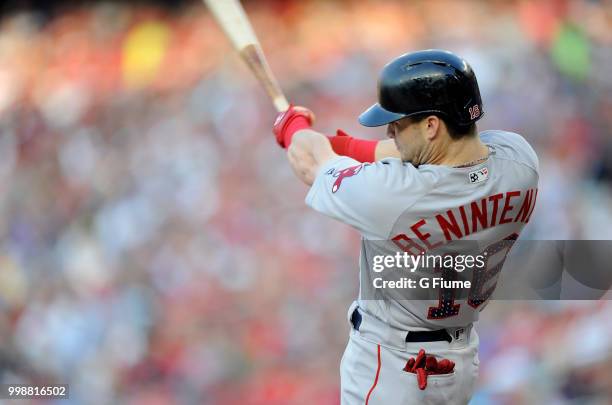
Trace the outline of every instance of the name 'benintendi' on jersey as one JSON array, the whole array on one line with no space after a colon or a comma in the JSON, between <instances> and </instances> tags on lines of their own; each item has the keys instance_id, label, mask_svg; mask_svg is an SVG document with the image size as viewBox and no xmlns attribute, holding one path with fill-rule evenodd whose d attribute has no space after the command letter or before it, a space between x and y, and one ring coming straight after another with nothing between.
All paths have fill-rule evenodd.
<instances>
[{"instance_id":1,"label":"name 'benintendi' on jersey","mask_svg":"<svg viewBox=\"0 0 612 405\"><path fill-rule=\"evenodd\" d=\"M484 306L494 287L494 280L503 265L505 254L500 254L497 261L488 260L486 268L476 275L471 287L474 291L463 302L451 303L427 299L417 290L405 294L399 299L390 300L378 299L370 292L372 277L371 265L375 251L376 241L385 241L412 255L420 255L459 241L474 241L481 246L481 252L493 254L511 247L506 241L514 241L529 221L535 208L538 192L538 160L536 154L524 138L517 134L498 130L481 132L480 138L490 149L489 158L478 165L458 168L436 165L422 165L417 167L397 159L387 159L371 164L362 164L348 157L339 157L330 161L321 168L311 189L306 198L306 203L316 210L356 228L362 234L359 309L398 329L433 329L466 325L477 320L479 311Z\"/></svg>"}]
</instances>

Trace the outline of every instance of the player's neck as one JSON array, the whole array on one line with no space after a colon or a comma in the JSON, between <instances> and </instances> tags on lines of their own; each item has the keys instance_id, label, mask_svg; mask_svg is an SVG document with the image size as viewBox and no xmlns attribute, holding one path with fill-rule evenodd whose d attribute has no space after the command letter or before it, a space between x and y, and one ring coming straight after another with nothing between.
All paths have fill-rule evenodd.
<instances>
[{"instance_id":1,"label":"player's neck","mask_svg":"<svg viewBox=\"0 0 612 405\"><path fill-rule=\"evenodd\" d=\"M479 136L475 136L465 137L455 140L450 139L443 144L439 145L438 151L433 153L431 158L428 163L431 164L449 166L454 167L468 164L472 162L479 162L485 159L488 155L489 151L487 146L480 140Z\"/></svg>"}]
</instances>

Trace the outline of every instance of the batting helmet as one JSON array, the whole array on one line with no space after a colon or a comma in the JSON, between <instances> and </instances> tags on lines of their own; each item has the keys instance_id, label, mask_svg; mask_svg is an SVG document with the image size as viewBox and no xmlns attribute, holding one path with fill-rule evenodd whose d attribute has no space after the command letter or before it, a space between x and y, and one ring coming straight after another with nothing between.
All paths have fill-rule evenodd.
<instances>
[{"instance_id":1,"label":"batting helmet","mask_svg":"<svg viewBox=\"0 0 612 405\"><path fill-rule=\"evenodd\" d=\"M378 83L378 102L359 116L359 121L362 125L370 127L385 125L403 118L422 113L438 114L459 126L468 126L483 116L483 107L477 80L471 67L465 60L448 51L432 49L408 53L398 57L386 65L381 72Z\"/></svg>"}]
</instances>

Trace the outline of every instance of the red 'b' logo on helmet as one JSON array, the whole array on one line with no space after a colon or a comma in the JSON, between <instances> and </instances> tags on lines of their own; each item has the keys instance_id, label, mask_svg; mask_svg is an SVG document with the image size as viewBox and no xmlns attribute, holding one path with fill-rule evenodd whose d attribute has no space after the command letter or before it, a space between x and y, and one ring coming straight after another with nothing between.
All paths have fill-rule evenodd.
<instances>
[{"instance_id":1,"label":"red 'b' logo on helmet","mask_svg":"<svg viewBox=\"0 0 612 405\"><path fill-rule=\"evenodd\" d=\"M346 168L337 172L333 174L333 177L337 177L332 187L332 193L335 193L339 189L342 182L345 178L351 177L359 173L363 165L357 165L355 166Z\"/></svg>"},{"instance_id":2,"label":"red 'b' logo on helmet","mask_svg":"<svg viewBox=\"0 0 612 405\"><path fill-rule=\"evenodd\" d=\"M477 104L472 107L469 108L470 118L472 120L476 119L476 118L480 117L481 114L480 109L478 104Z\"/></svg>"}]
</instances>

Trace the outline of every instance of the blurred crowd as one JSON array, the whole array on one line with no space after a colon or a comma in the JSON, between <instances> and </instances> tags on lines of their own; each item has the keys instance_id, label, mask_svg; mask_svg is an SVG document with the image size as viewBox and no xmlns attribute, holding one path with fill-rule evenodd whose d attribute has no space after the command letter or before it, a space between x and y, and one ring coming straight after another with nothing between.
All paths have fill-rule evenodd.
<instances>
[{"instance_id":1,"label":"blurred crowd","mask_svg":"<svg viewBox=\"0 0 612 405\"><path fill-rule=\"evenodd\" d=\"M269 101L199 1L171 10L140 4L96 2L48 17L34 9L4 16L0 24L0 382L70 383L70 403L185 404L338 404L338 365L348 334L345 311L357 292L358 235L346 227L308 211L303 202L307 189L294 178L270 131L275 114ZM539 154L542 173L538 206L523 236L528 239L612 239L612 2L605 0L471 1L353 1L250 1L245 5L272 67L293 102L310 107L317 116L316 128L331 134L339 127L359 137L382 138L384 130L359 128L355 117L375 100L377 74L386 61L406 51L433 47L449 49L468 59L479 77L486 112L479 129L501 128L524 134ZM608 403L612 397L612 306L607 301L519 302L490 302L478 327L481 340L481 378L473 404Z\"/></svg>"}]
</instances>

